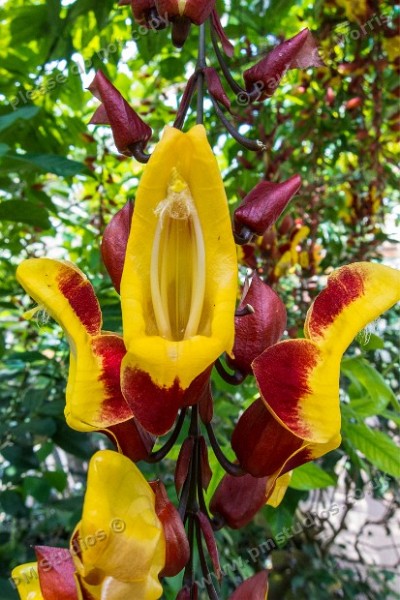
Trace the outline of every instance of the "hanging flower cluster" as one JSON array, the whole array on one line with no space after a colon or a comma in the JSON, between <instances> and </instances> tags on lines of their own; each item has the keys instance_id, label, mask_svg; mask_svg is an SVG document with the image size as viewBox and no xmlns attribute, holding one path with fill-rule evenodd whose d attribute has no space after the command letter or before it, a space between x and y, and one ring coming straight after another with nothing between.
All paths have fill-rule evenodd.
<instances>
[{"instance_id":1,"label":"hanging flower cluster","mask_svg":"<svg viewBox=\"0 0 400 600\"><path fill-rule=\"evenodd\" d=\"M69 426L81 432L103 431L115 445L115 450L101 450L91 458L82 516L71 537L69 549L36 546L37 562L15 568L13 576L22 600L150 600L162 597L162 578L184 573L178 600L197 598L198 591L193 562L195 540L208 597L218 598L209 570L210 562L218 579L221 574L214 531L223 526L244 527L266 502L277 507L289 483L291 470L340 446L339 374L341 357L357 332L400 299L400 273L380 264L356 263L336 270L309 309L304 328L304 339L280 341L286 326L286 310L280 298L256 273L247 280L237 307L237 247L263 234L275 223L302 183L297 175L282 183L261 182L244 198L231 221L222 179L202 122L185 133L181 131L195 90L201 99L206 86L217 114L230 133L246 147L260 152L263 145L238 133L222 110L231 107L217 72L205 63L203 26L200 31L199 63L185 90L174 126L167 127L150 157L145 150L153 132L100 71L89 88L101 103L90 123L110 125L118 151L146 163L133 206L129 202L111 219L102 242L102 258L122 302L123 334L103 331L101 310L93 288L83 273L72 264L47 258L30 258L17 267L17 279L30 296L61 325L70 344L70 362L64 415ZM130 4L136 21L149 27L154 18L160 27L162 17L172 24L174 42L183 43L191 23L199 25L210 17L217 58L230 87L251 102L271 96L286 70L320 65L315 43L308 29L282 44L244 73L245 88L239 87L228 72L216 38L229 56L230 49L212 2L124 1L119 4ZM248 376L254 376L260 395L237 420L231 441L238 461L231 463L219 447L212 424L213 406L210 378L213 367L230 383L237 386ZM176 442L190 410L190 425L176 464L175 486L180 505L175 509L161 480L148 483L134 463L162 461ZM230 600L266 599L269 581L265 570L244 582L232 595ZM204 495L212 476L204 432L226 472L207 507ZM172 431L165 445L154 451L156 438ZM219 358L224 354L229 373Z\"/></svg>"}]
</instances>

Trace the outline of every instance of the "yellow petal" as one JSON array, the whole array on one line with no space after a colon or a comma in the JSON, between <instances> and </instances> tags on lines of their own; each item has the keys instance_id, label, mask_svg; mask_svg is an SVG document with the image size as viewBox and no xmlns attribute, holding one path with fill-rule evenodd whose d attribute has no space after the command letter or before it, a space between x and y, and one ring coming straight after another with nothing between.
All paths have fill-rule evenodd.
<instances>
[{"instance_id":1,"label":"yellow petal","mask_svg":"<svg viewBox=\"0 0 400 600\"><path fill-rule=\"evenodd\" d=\"M153 589L151 581L155 579L164 566L166 549L163 529L155 511L155 497L151 488L135 465L127 458L113 451L105 450L96 453L90 461L87 488L84 503L82 518L71 541L75 564L82 579L90 585L99 585L105 577L110 577L124 583L140 583ZM80 554L76 553L79 545Z\"/></svg>"},{"instance_id":2,"label":"yellow petal","mask_svg":"<svg viewBox=\"0 0 400 600\"><path fill-rule=\"evenodd\" d=\"M359 331L400 300L400 271L380 264L361 262L347 265L334 271L328 279L327 287L318 295L308 311L305 323L305 336L318 344L320 348L327 352L341 356Z\"/></svg>"},{"instance_id":3,"label":"yellow petal","mask_svg":"<svg viewBox=\"0 0 400 600\"><path fill-rule=\"evenodd\" d=\"M55 260L43 258L26 260L17 268L17 279L34 300L44 308L63 328L67 336L71 350L69 375L66 393L65 417L69 426L79 431L87 431L103 429L131 418L132 414L120 390L120 366L125 350L122 338L113 334L101 333L102 315L93 288L83 273L73 265Z\"/></svg>"},{"instance_id":4,"label":"yellow petal","mask_svg":"<svg viewBox=\"0 0 400 600\"><path fill-rule=\"evenodd\" d=\"M12 571L11 576L19 594L20 600L44 600L40 587L39 580L38 571L36 562L32 562L17 566Z\"/></svg>"},{"instance_id":5,"label":"yellow petal","mask_svg":"<svg viewBox=\"0 0 400 600\"><path fill-rule=\"evenodd\" d=\"M272 492L269 496L266 504L271 506L275 508L280 505L283 499L289 485L292 475L292 471L290 471L277 478L275 484L274 488Z\"/></svg>"},{"instance_id":6,"label":"yellow petal","mask_svg":"<svg viewBox=\"0 0 400 600\"><path fill-rule=\"evenodd\" d=\"M128 352L122 367L149 373L159 388L170 388L177 379L183 390L225 351L231 352L234 333L234 313L237 279L236 254L225 193L217 164L207 140L204 128L200 124L186 134L168 127L144 171L138 190L121 284L121 295L125 342Z\"/></svg>"}]
</instances>

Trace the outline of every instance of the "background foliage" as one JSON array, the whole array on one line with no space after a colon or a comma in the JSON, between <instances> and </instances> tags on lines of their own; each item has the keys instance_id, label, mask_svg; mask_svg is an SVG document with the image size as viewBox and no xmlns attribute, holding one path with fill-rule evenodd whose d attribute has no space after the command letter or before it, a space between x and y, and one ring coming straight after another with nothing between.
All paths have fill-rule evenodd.
<instances>
[{"instance_id":1,"label":"background foliage","mask_svg":"<svg viewBox=\"0 0 400 600\"><path fill-rule=\"evenodd\" d=\"M0 228L3 248L0 261L1 361L0 390L0 563L1 600L17 598L8 580L11 567L33 558L32 544L65 545L80 514L88 458L107 443L101 435L80 434L66 428L63 415L68 349L61 331L43 315L28 323L21 316L31 305L15 281L15 267L23 258L45 255L74 261L92 280L102 305L106 329L120 330L119 301L100 261L99 240L107 221L135 192L142 166L117 154L108 129L86 126L97 103L85 89L99 66L154 130L153 143L166 123L172 123L177 104L196 59L196 30L181 52L172 48L167 31L146 33L133 22L128 7L118 7L114 0L8 0L0 7ZM255 155L238 147L227 135L207 103L206 124L217 153L232 208L262 178L281 180L299 172L305 182L282 220L242 256L244 265L255 266L286 300L289 313L288 335L298 337L308 305L331 269L354 260L380 260L397 223L395 210L399 197L396 187L399 116L397 8L395 2L368 0L290 1L232 0L219 5L236 50L230 64L237 76L261 54L307 25L314 31L326 66L312 71L290 71L270 101L248 108L232 97L232 118L241 131L265 141L269 151ZM366 490L384 505L383 527L389 527L395 511L396 478L400 474L396 442L398 374L396 368L395 311L390 312L352 346L343 362L342 405L344 442L342 448L328 455L319 466L308 465L297 470L286 498L279 509L265 508L247 530L221 532L222 565L226 572L225 596L239 579L266 565L275 567L271 582L271 598L389 598L393 568L370 568L360 546L356 558L337 542ZM237 392L215 376L217 433L227 452L234 419L256 394L251 380ZM173 488L171 461L166 461L157 474L152 467L142 466L149 478L159 474ZM166 585L165 598L174 598L180 578ZM304 518L313 507L319 514L311 526L304 525ZM216 465L210 495L222 474ZM341 493L340 520L332 513ZM210 45L208 54L210 66L217 63Z\"/></svg>"}]
</instances>

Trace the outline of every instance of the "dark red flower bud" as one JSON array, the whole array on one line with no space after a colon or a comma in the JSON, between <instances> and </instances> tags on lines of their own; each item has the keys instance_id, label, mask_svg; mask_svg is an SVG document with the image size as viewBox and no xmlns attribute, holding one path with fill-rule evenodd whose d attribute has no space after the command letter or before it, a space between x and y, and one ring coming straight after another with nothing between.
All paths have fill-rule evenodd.
<instances>
[{"instance_id":1,"label":"dark red flower bud","mask_svg":"<svg viewBox=\"0 0 400 600\"><path fill-rule=\"evenodd\" d=\"M268 410L261 399L258 399L245 410L235 427L232 437L232 447L235 452L241 466L255 477L262 477L283 474L287 469L281 472L288 460L303 446L303 440L292 434L279 423Z\"/></svg>"},{"instance_id":2,"label":"dark red flower bud","mask_svg":"<svg viewBox=\"0 0 400 600\"><path fill-rule=\"evenodd\" d=\"M176 600L198 600L198 587L196 583L194 583L192 587L186 586L180 590L176 598Z\"/></svg>"},{"instance_id":3,"label":"dark red flower bud","mask_svg":"<svg viewBox=\"0 0 400 600\"><path fill-rule=\"evenodd\" d=\"M176 18L180 18L185 17L195 24L198 25L202 24L210 15L215 5L215 0L156 0L156 4L159 14L167 17L171 21Z\"/></svg>"},{"instance_id":4,"label":"dark red flower bud","mask_svg":"<svg viewBox=\"0 0 400 600\"><path fill-rule=\"evenodd\" d=\"M211 67L207 67L203 69L205 77L208 90L215 100L216 100L225 106L229 111L231 105L230 101L228 97L225 92L218 74L216 70Z\"/></svg>"},{"instance_id":5,"label":"dark red flower bud","mask_svg":"<svg viewBox=\"0 0 400 600\"><path fill-rule=\"evenodd\" d=\"M89 88L93 95L102 102L91 119L90 124L105 124L111 126L115 143L117 148L121 153L129 156L133 155L132 147L138 144L143 151L152 134L151 128L147 126L113 85L105 76L102 71L98 71Z\"/></svg>"},{"instance_id":6,"label":"dark red flower bud","mask_svg":"<svg viewBox=\"0 0 400 600\"><path fill-rule=\"evenodd\" d=\"M43 546L35 546L35 551L37 559L39 580L40 586L43 596L47 600L78 600L78 593L74 576L75 568L70 551L68 549Z\"/></svg>"},{"instance_id":7,"label":"dark red flower bud","mask_svg":"<svg viewBox=\"0 0 400 600\"><path fill-rule=\"evenodd\" d=\"M104 264L109 274L115 288L118 293L120 292L120 285L125 258L127 244L129 236L134 206L132 202L128 201L121 210L115 214L105 229L101 245L101 253Z\"/></svg>"},{"instance_id":8,"label":"dark red flower bud","mask_svg":"<svg viewBox=\"0 0 400 600\"><path fill-rule=\"evenodd\" d=\"M233 55L234 49L233 45L227 37L222 26L218 13L214 8L211 14L212 27L220 39L222 47L224 51L227 56L232 57Z\"/></svg>"},{"instance_id":9,"label":"dark red flower bud","mask_svg":"<svg viewBox=\"0 0 400 600\"><path fill-rule=\"evenodd\" d=\"M301 185L301 179L299 175L295 175L283 182L279 183L268 182L264 181L255 186L251 191L243 200L241 204L234 212L234 231L237 243L247 243L252 234L262 235L269 227L275 223L291 199L297 192ZM250 231L250 236L246 233Z\"/></svg>"},{"instance_id":10,"label":"dark red flower bud","mask_svg":"<svg viewBox=\"0 0 400 600\"><path fill-rule=\"evenodd\" d=\"M177 510L168 497L165 487L161 481L155 481L150 483L156 497L155 504L156 513L162 524L166 540L166 550L165 567L159 576L166 577L172 577L178 574L184 568L188 561L190 556L190 549L183 523Z\"/></svg>"},{"instance_id":11,"label":"dark red flower bud","mask_svg":"<svg viewBox=\"0 0 400 600\"><path fill-rule=\"evenodd\" d=\"M305 68L313 66L321 66L322 62L319 56L316 43L311 33L308 29L304 29L299 34L280 44L275 48L264 58L255 65L244 72L244 79L247 91L250 93L254 90L258 91L257 100L264 99L273 95L278 86L281 79L288 70L296 68Z\"/></svg>"},{"instance_id":12,"label":"dark red flower bud","mask_svg":"<svg viewBox=\"0 0 400 600\"><path fill-rule=\"evenodd\" d=\"M200 454L201 465L202 485L203 489L207 490L211 480L212 476L212 471L209 463L207 445L205 441L204 437L201 437L199 441L200 445L200 449L201 455Z\"/></svg>"},{"instance_id":13,"label":"dark red flower bud","mask_svg":"<svg viewBox=\"0 0 400 600\"><path fill-rule=\"evenodd\" d=\"M247 525L266 502L266 492L267 478L256 478L248 474L238 477L226 474L222 479L213 495L210 504L210 509L213 514L233 529L238 529Z\"/></svg>"},{"instance_id":14,"label":"dark red flower bud","mask_svg":"<svg viewBox=\"0 0 400 600\"><path fill-rule=\"evenodd\" d=\"M222 576L222 573L219 560L219 556L214 533L213 529L209 520L203 513L199 512L196 515L199 522L202 534L204 539L206 543L207 549L211 559L213 566L214 571L218 580L220 580Z\"/></svg>"},{"instance_id":15,"label":"dark red flower bud","mask_svg":"<svg viewBox=\"0 0 400 600\"><path fill-rule=\"evenodd\" d=\"M239 304L238 311L244 309L248 305L249 309L247 314L235 317L235 338L233 352L234 358L227 358L229 366L240 371L244 374L252 373L251 362L268 347L278 342L285 330L287 319L285 306L275 291L262 281L256 273L253 274L250 286Z\"/></svg>"},{"instance_id":16,"label":"dark red flower bud","mask_svg":"<svg viewBox=\"0 0 400 600\"><path fill-rule=\"evenodd\" d=\"M106 434L120 452L135 462L146 459L150 454L155 442L156 437L144 430L136 419L132 418L124 422L111 426L106 430L100 432Z\"/></svg>"},{"instance_id":17,"label":"dark red flower bud","mask_svg":"<svg viewBox=\"0 0 400 600\"><path fill-rule=\"evenodd\" d=\"M135 20L139 25L147 27L148 29L159 30L163 29L168 25L168 21L160 16L157 10L155 0L119 0L119 6L130 5Z\"/></svg>"},{"instance_id":18,"label":"dark red flower bud","mask_svg":"<svg viewBox=\"0 0 400 600\"><path fill-rule=\"evenodd\" d=\"M217 544L215 540L214 532L210 522L206 516L202 512L198 512L196 515L200 525L201 532L206 543L207 549L211 559L213 566L214 572L218 580L220 580L222 576L221 566L219 563L219 558Z\"/></svg>"},{"instance_id":19,"label":"dark red flower bud","mask_svg":"<svg viewBox=\"0 0 400 600\"><path fill-rule=\"evenodd\" d=\"M194 437L187 437L184 441L181 447L177 461L174 475L175 487L178 496L187 478L188 474L194 446Z\"/></svg>"},{"instance_id":20,"label":"dark red flower bud","mask_svg":"<svg viewBox=\"0 0 400 600\"><path fill-rule=\"evenodd\" d=\"M268 583L268 571L261 571L243 582L230 597L229 600L267 600L269 584Z\"/></svg>"}]
</instances>

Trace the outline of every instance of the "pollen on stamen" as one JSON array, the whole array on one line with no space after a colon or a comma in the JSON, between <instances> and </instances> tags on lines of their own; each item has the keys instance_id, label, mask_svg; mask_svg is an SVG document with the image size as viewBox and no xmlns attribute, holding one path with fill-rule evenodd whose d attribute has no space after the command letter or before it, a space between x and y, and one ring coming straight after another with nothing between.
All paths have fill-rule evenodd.
<instances>
[{"instance_id":1,"label":"pollen on stamen","mask_svg":"<svg viewBox=\"0 0 400 600\"><path fill-rule=\"evenodd\" d=\"M167 192L167 197L158 204L154 212L160 219L161 226L163 226L164 222L166 216L176 220L188 220L193 213L194 209L193 201L187 184L178 172L175 167L172 172L171 179Z\"/></svg>"}]
</instances>

